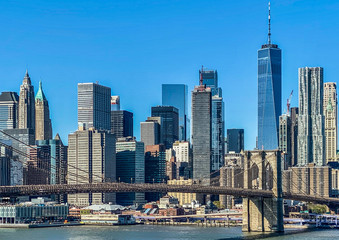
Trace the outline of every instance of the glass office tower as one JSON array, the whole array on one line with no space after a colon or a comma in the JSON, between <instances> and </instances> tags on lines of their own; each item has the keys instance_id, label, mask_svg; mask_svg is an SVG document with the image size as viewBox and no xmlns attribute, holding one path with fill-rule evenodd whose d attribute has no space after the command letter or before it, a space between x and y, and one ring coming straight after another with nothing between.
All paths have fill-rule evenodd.
<instances>
[{"instance_id":1,"label":"glass office tower","mask_svg":"<svg viewBox=\"0 0 339 240\"><path fill-rule=\"evenodd\" d=\"M179 111L179 139L180 141L184 141L189 140L190 137L190 133L189 128L190 128L190 124L188 116L188 100L187 102L188 90L187 85L183 84L162 84L162 105L165 106L172 106L176 107Z\"/></svg>"},{"instance_id":2,"label":"glass office tower","mask_svg":"<svg viewBox=\"0 0 339 240\"><path fill-rule=\"evenodd\" d=\"M222 91L220 87L218 87L218 75L217 70L209 70L203 69L199 71L199 76L202 77L202 84L207 88L211 88L212 103L211 126L212 140L211 151L212 149L211 166L211 170L215 171L224 165L225 144L224 142L225 138L225 134L224 103L222 96Z\"/></svg>"},{"instance_id":3,"label":"glass office tower","mask_svg":"<svg viewBox=\"0 0 339 240\"><path fill-rule=\"evenodd\" d=\"M262 46L262 47L258 52L258 149L271 150L279 148L278 147L279 116L281 115L281 88L282 90L281 81L281 49L279 49L277 45L268 43Z\"/></svg>"}]
</instances>

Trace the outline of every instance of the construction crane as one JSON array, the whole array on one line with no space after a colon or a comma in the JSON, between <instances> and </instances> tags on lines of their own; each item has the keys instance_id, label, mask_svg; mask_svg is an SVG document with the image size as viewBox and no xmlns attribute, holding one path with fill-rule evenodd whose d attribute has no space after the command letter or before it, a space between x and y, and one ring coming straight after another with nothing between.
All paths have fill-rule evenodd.
<instances>
[{"instance_id":1,"label":"construction crane","mask_svg":"<svg viewBox=\"0 0 339 240\"><path fill-rule=\"evenodd\" d=\"M290 115L290 104L292 97L293 93L293 89L290 94L288 99L287 100L287 115Z\"/></svg>"}]
</instances>

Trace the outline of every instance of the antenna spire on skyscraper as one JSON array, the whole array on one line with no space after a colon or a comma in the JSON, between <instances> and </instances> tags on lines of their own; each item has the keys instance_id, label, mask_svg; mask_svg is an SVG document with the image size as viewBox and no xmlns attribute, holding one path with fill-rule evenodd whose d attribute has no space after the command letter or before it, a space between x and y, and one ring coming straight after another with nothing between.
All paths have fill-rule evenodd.
<instances>
[{"instance_id":1,"label":"antenna spire on skyscraper","mask_svg":"<svg viewBox=\"0 0 339 240\"><path fill-rule=\"evenodd\" d=\"M203 84L203 76L202 78L203 70L203 64L202 66L200 76L200 86L204 85Z\"/></svg>"},{"instance_id":2,"label":"antenna spire on skyscraper","mask_svg":"<svg viewBox=\"0 0 339 240\"><path fill-rule=\"evenodd\" d=\"M268 7L269 12L268 17L268 44L271 44L271 21L270 6L270 2L269 0Z\"/></svg>"}]
</instances>

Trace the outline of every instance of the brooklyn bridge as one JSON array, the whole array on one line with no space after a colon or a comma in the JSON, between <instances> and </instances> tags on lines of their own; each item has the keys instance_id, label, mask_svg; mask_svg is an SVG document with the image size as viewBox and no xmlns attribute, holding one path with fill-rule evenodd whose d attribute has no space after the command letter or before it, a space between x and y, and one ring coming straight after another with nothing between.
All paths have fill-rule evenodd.
<instances>
[{"instance_id":1,"label":"brooklyn bridge","mask_svg":"<svg viewBox=\"0 0 339 240\"><path fill-rule=\"evenodd\" d=\"M156 192L169 193L173 192L188 193L198 193L208 195L224 195L242 197L243 208L242 227L243 231L278 232L284 231L283 212L283 205L285 199L324 204L332 208L339 205L339 198L334 198L328 194L324 194L325 187L319 187L313 183L319 183L323 186L329 179L316 178L311 184L304 179L304 175L300 174L292 168L290 172L295 178L286 178L284 167L284 162L283 155L279 150L265 151L244 151L244 159L243 168L240 174L243 184L241 188L211 184L211 176L207 176L209 184L204 184L203 181L197 181L197 184L185 185L170 185L163 183L155 183L151 184L143 183L139 183L113 182L106 179L102 176L96 176L99 180L95 182L89 182L90 174L87 169L83 169L67 164L67 168L72 168L76 170L75 174L66 176L70 179L74 179L80 184L53 184L4 186L0 186L0 197L9 197L14 198L22 196L38 196L58 194L101 193L136 192ZM31 156L4 143L0 142L0 145L28 158ZM48 165L43 170L50 174L52 166ZM316 171L323 171L323 168L313 168L313 174Z\"/></svg>"},{"instance_id":2,"label":"brooklyn bridge","mask_svg":"<svg viewBox=\"0 0 339 240\"><path fill-rule=\"evenodd\" d=\"M4 186L0 186L0 197L14 197L31 195L29 196L39 196L55 194L95 193L129 192L161 192L166 193L171 192L192 193L196 193L216 195L230 195L239 197L262 198L273 198L274 194L273 191L267 190L253 189L235 188L216 186L205 186L197 184L191 185L179 185L153 184L121 183L108 183L76 184L41 185ZM285 199L331 205L339 205L339 198L324 197L301 194L290 193L284 192L282 196Z\"/></svg>"}]
</instances>

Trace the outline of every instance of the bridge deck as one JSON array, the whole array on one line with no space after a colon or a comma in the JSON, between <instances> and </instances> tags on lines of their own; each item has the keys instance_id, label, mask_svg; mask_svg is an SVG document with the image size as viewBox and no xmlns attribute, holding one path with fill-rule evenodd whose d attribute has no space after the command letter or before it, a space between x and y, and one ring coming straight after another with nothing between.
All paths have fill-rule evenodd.
<instances>
[{"instance_id":1,"label":"bridge deck","mask_svg":"<svg viewBox=\"0 0 339 240\"><path fill-rule=\"evenodd\" d=\"M216 186L188 185L178 185L156 184L141 184L133 183L135 184L123 183L95 183L91 184L71 184L49 185L32 185L10 186L0 186L0 197L12 197L30 195L66 194L85 193L112 192L172 192L193 193L197 193L217 195L231 195L241 197L259 197L270 198L275 197L272 191L253 189L233 188ZM339 199L335 198L306 195L290 193L283 193L283 198L286 199L319 203L326 204L339 204Z\"/></svg>"}]
</instances>

